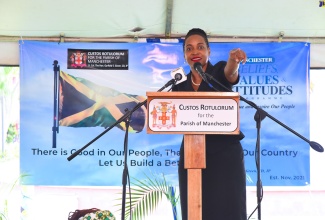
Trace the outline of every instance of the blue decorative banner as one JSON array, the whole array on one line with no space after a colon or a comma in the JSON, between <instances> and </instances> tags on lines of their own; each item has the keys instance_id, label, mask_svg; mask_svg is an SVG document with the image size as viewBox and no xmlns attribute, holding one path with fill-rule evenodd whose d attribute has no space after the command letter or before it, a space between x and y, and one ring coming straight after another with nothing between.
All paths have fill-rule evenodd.
<instances>
[{"instance_id":1,"label":"blue decorative banner","mask_svg":"<svg viewBox=\"0 0 325 220\"><path fill-rule=\"evenodd\" d=\"M128 168L131 177L141 178L147 172L163 173L174 185L178 185L177 169L182 135L146 134L146 106L137 109L131 116L129 134L126 140L126 125L124 121L111 128L127 111L146 99L146 91L156 92L171 79L171 71L182 66L187 74L190 68L184 63L182 43L62 43L27 41L20 41L21 83L21 148L21 172L29 174L23 184L32 185L121 186L125 154L126 152ZM227 60L229 51L234 48L240 48L246 52L248 57L247 63L240 66L240 80L233 90L249 101L253 102L273 117L305 137L309 139L309 55L310 45L306 43L210 43L211 55L210 60L213 64L220 60ZM309 144L271 119L267 117L261 123L260 135L261 177L264 186L303 186L310 184L310 169ZM256 158L257 123L254 119L256 109L240 100L240 130L246 135L242 141L245 157L248 186L255 186L257 177ZM110 127L110 130L87 147L70 161L66 159ZM58 125L55 144L53 144L53 120L58 120ZM56 60L60 70L55 78L53 65ZM57 95L57 115L53 118L55 95ZM55 93L56 79L59 87Z\"/></svg>"}]
</instances>

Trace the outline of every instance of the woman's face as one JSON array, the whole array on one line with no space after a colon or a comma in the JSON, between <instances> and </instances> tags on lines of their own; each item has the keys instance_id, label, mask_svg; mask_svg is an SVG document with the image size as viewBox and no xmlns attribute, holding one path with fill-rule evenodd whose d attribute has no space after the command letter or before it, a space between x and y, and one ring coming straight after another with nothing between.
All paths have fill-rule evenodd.
<instances>
[{"instance_id":1,"label":"woman's face","mask_svg":"<svg viewBox=\"0 0 325 220\"><path fill-rule=\"evenodd\" d=\"M191 69L193 69L193 64L197 62L200 62L204 70L206 69L206 65L208 61L210 54L210 49L206 43L203 37L199 35L192 35L186 39L184 47L184 57L186 62L190 65Z\"/></svg>"}]
</instances>

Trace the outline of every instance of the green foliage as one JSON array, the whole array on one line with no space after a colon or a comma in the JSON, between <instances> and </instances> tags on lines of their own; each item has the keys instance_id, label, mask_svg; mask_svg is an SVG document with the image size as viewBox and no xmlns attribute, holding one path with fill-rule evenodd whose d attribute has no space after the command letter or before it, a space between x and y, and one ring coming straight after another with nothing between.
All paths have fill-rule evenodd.
<instances>
[{"instance_id":1,"label":"green foliage","mask_svg":"<svg viewBox=\"0 0 325 220\"><path fill-rule=\"evenodd\" d=\"M17 124L12 124L12 122L9 126L7 133L6 142L7 143L12 143L18 140L18 130L17 126L18 128Z\"/></svg>"},{"instance_id":2,"label":"green foliage","mask_svg":"<svg viewBox=\"0 0 325 220\"><path fill-rule=\"evenodd\" d=\"M175 195L174 187L170 186L167 182L163 174L162 175L152 174L152 177L145 175L147 179L141 180L134 178L133 177L134 181L131 181L132 186L129 192L126 193L125 218L127 220L132 213L132 220L139 220L143 219L148 215L154 211L158 206L160 201L161 201L164 195L171 204L173 211L174 215L176 215L175 211L176 209L176 205L179 199Z\"/></svg>"},{"instance_id":3,"label":"green foliage","mask_svg":"<svg viewBox=\"0 0 325 220\"><path fill-rule=\"evenodd\" d=\"M11 81L13 76L18 76L18 68L12 67L3 67L1 68L0 69L0 90L2 93L2 95L5 95L9 93L10 92L8 86L9 85L11 85L10 79Z\"/></svg>"},{"instance_id":4,"label":"green foliage","mask_svg":"<svg viewBox=\"0 0 325 220\"><path fill-rule=\"evenodd\" d=\"M4 220L8 219L8 200L7 196L11 193L16 186L20 184L20 183L25 177L30 176L27 174L21 174L18 178L11 183L4 183L0 182L0 220Z\"/></svg>"},{"instance_id":5,"label":"green foliage","mask_svg":"<svg viewBox=\"0 0 325 220\"><path fill-rule=\"evenodd\" d=\"M9 125L13 108L17 111L17 106L12 103L19 104L19 67L0 67L0 111L3 115L5 120L1 122L4 123L4 131L8 131L6 137L1 137L6 139L6 144L10 144L10 149L4 148L5 150L0 152L0 163L9 161L11 158L11 153L16 152L18 144L11 145L16 141L18 141L19 136L18 131L18 125L16 121L18 121L19 115L15 115L15 122ZM8 201L9 196L13 190L19 183L20 180L26 176L25 174L21 174L16 180L12 182L5 176L2 178L0 178L0 220L4 220L8 219ZM13 112L16 113L16 111Z\"/></svg>"}]
</instances>

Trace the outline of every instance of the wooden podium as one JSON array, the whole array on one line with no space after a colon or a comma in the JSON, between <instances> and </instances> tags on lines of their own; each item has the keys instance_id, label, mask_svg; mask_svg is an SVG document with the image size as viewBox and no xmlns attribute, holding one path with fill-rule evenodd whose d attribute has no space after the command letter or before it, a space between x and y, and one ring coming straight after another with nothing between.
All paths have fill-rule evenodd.
<instances>
[{"instance_id":1,"label":"wooden podium","mask_svg":"<svg viewBox=\"0 0 325 220\"><path fill-rule=\"evenodd\" d=\"M184 154L185 168L188 172L188 220L202 220L202 169L206 169L205 134L239 134L239 94L234 92L147 92L147 133L152 134L184 134Z\"/></svg>"}]
</instances>

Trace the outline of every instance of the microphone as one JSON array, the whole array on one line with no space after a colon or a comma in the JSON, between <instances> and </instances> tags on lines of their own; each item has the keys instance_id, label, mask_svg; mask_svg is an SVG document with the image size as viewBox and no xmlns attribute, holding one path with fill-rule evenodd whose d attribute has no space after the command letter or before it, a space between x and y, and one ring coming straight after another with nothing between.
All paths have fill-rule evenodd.
<instances>
[{"instance_id":1,"label":"microphone","mask_svg":"<svg viewBox=\"0 0 325 220\"><path fill-rule=\"evenodd\" d=\"M179 68L172 70L171 73L172 79L170 80L159 90L157 91L161 91L163 90L171 85L173 85L173 86L178 84L184 81L186 81L187 77L185 74L185 73L182 67L179 67Z\"/></svg>"},{"instance_id":2,"label":"microphone","mask_svg":"<svg viewBox=\"0 0 325 220\"><path fill-rule=\"evenodd\" d=\"M176 85L187 80L187 76L186 76L183 68L181 67L178 68L171 71L171 77L175 80L175 84L173 85Z\"/></svg>"},{"instance_id":3,"label":"microphone","mask_svg":"<svg viewBox=\"0 0 325 220\"><path fill-rule=\"evenodd\" d=\"M201 63L197 62L193 65L194 68L200 75L203 80L208 83L205 73L202 67Z\"/></svg>"}]
</instances>

